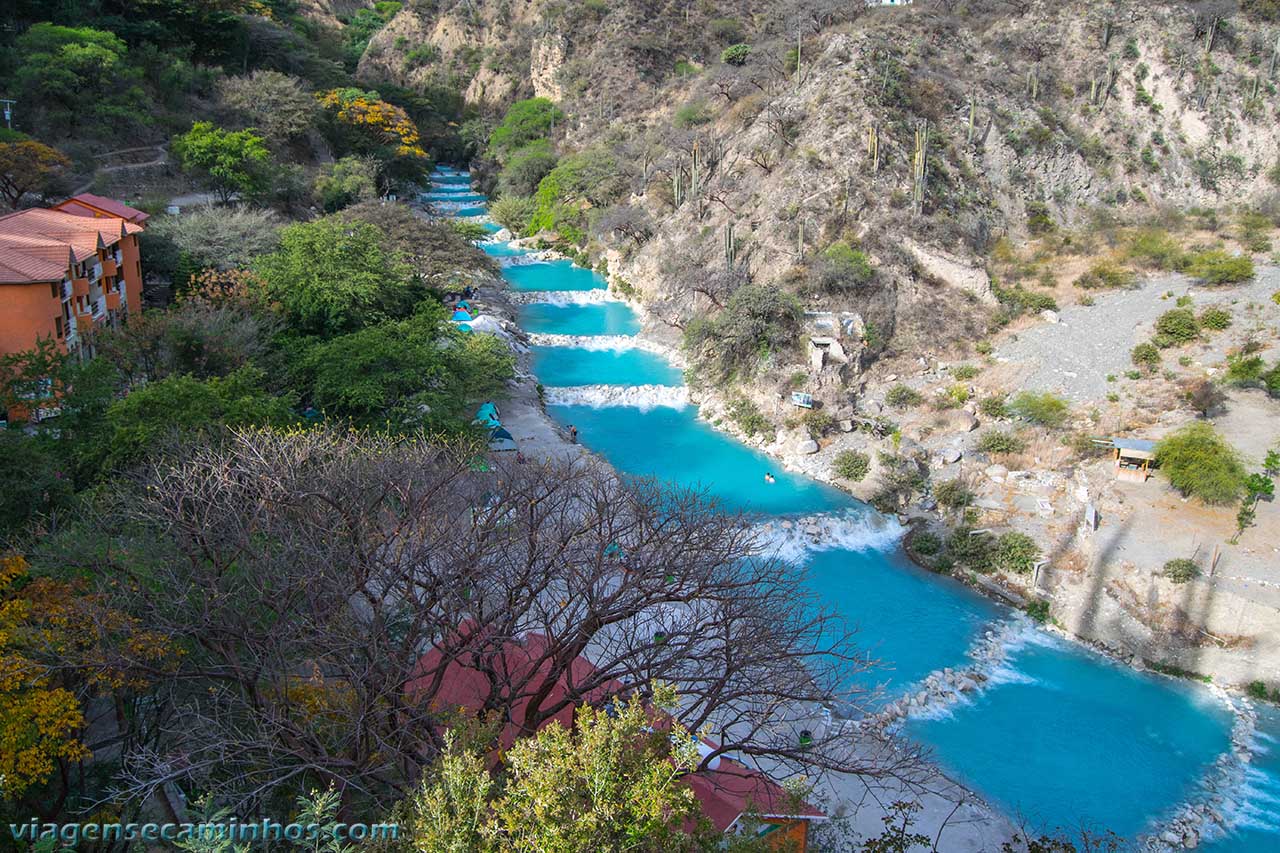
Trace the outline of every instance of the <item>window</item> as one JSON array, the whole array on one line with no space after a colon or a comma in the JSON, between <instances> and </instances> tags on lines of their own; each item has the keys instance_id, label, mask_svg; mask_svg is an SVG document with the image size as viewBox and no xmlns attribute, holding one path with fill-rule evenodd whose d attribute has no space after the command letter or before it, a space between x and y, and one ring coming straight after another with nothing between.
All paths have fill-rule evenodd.
<instances>
[{"instance_id":1,"label":"window","mask_svg":"<svg viewBox=\"0 0 1280 853\"><path fill-rule=\"evenodd\" d=\"M51 282L51 295L55 300L59 299L60 282Z\"/></svg>"},{"instance_id":2,"label":"window","mask_svg":"<svg viewBox=\"0 0 1280 853\"><path fill-rule=\"evenodd\" d=\"M61 340L64 336L63 317L59 316L55 318L56 336Z\"/></svg>"}]
</instances>

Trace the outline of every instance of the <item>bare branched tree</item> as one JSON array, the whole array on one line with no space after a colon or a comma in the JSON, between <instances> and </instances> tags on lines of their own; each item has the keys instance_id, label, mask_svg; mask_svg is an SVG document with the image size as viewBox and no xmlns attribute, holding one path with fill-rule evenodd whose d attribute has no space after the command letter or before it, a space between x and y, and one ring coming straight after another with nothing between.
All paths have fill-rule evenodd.
<instances>
[{"instance_id":1,"label":"bare branched tree","mask_svg":"<svg viewBox=\"0 0 1280 853\"><path fill-rule=\"evenodd\" d=\"M682 697L679 721L716 741L718 751L769 760L772 764L871 774L898 773L917 762L914 750L827 727L797 740L796 722L833 706L857 715L865 697L847 684L869 664L843 622L820 605L795 567L772 558L745 517L726 514L701 495L619 478L597 465L503 465L477 472L468 449L422 441L319 430L302 433L243 432L220 443L179 446L94 506L77 541L92 544L44 556L98 580L101 595L147 630L152 644L121 643L109 661L68 659L67 666L104 666L146 685L147 730L124 753L119 795L141 797L170 781L244 809L294 794L302 784L335 783L348 803L387 804L403 796L437 754L457 709L444 700L447 668L460 663L484 675L477 704L497 718L530 733L553 716L620 683L643 696L656 681L673 685ZM528 667L508 667L503 650L535 633L544 637ZM174 654L156 655L153 644L166 645Z\"/></svg>"}]
</instances>

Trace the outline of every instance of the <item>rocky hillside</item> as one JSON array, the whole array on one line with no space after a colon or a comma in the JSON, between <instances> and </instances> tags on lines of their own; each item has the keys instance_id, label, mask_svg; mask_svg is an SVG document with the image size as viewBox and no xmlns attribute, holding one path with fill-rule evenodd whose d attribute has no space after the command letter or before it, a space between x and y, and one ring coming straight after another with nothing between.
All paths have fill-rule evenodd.
<instances>
[{"instance_id":1,"label":"rocky hillside","mask_svg":"<svg viewBox=\"0 0 1280 853\"><path fill-rule=\"evenodd\" d=\"M837 3L621 3L529 2L409 3L373 38L359 66L363 79L416 86L447 78L464 87L469 101L496 110L516 98L537 95L554 99L569 118L555 133L561 151L603 146L616 157L631 189L613 201L644 226L628 236L596 217L590 248L675 324L723 303L726 294L689 292L695 272L725 268L729 225L740 279L782 284L812 307L858 312L874 331L869 347L908 350L939 336L972 340L996 304L985 269L992 245L1000 235L1085 227L1099 219L1129 217L1160 206L1214 206L1260 196L1273 189L1277 163L1275 61L1277 28L1264 4L1183 3L919 2L908 8L853 9ZM876 274L852 287L823 281L822 252L837 240L866 252ZM918 140L922 141L923 179L917 180ZM674 198L678 172L684 198Z\"/></svg>"}]
</instances>

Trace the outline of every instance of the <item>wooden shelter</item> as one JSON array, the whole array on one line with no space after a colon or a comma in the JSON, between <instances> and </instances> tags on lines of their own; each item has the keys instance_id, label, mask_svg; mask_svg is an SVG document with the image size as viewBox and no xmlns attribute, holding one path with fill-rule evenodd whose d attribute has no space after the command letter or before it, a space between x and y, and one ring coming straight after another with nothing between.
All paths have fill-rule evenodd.
<instances>
[{"instance_id":1,"label":"wooden shelter","mask_svg":"<svg viewBox=\"0 0 1280 853\"><path fill-rule=\"evenodd\" d=\"M1140 439L1112 438L1111 443L1114 453L1114 462L1117 480L1143 483L1149 478L1151 466L1155 459L1155 441Z\"/></svg>"}]
</instances>

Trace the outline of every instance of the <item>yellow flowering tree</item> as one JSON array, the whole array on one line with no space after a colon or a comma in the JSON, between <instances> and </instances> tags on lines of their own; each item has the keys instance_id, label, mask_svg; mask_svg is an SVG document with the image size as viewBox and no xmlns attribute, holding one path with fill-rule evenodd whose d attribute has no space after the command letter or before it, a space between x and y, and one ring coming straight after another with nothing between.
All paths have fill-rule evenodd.
<instances>
[{"instance_id":1,"label":"yellow flowering tree","mask_svg":"<svg viewBox=\"0 0 1280 853\"><path fill-rule=\"evenodd\" d=\"M42 783L53 774L59 761L76 761L87 757L88 751L78 738L84 720L77 698L69 690L51 685L43 667L23 654L24 642L33 630L32 602L18 593L16 588L27 576L27 563L19 556L0 557L0 777L0 795L5 799L17 799L31 786Z\"/></svg>"},{"instance_id":2,"label":"yellow flowering tree","mask_svg":"<svg viewBox=\"0 0 1280 853\"><path fill-rule=\"evenodd\" d=\"M395 156L426 159L427 153L423 148L418 128L404 109L381 99L377 92L348 87L331 89L316 95L322 106L341 124L361 132L378 147L390 149Z\"/></svg>"}]
</instances>

